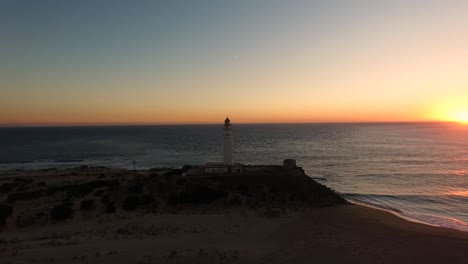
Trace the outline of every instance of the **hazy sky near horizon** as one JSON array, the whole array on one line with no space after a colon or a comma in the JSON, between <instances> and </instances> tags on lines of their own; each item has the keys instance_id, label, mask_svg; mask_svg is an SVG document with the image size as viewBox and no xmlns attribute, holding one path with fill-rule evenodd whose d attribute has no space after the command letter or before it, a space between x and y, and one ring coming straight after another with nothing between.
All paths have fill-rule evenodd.
<instances>
[{"instance_id":1,"label":"hazy sky near horizon","mask_svg":"<svg viewBox=\"0 0 468 264\"><path fill-rule=\"evenodd\" d=\"M447 120L460 113L468 115L468 1L454 0L331 1L267 0L221 1L68 1L0 0L0 125L31 124L198 123L213 123L221 121L228 114L234 122L323 122Z\"/></svg>"}]
</instances>

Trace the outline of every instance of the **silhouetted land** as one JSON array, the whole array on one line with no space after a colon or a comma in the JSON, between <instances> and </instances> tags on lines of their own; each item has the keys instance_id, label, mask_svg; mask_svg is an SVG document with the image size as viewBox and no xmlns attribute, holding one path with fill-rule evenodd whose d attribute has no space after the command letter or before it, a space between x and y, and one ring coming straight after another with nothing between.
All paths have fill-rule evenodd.
<instances>
[{"instance_id":1,"label":"silhouetted land","mask_svg":"<svg viewBox=\"0 0 468 264\"><path fill-rule=\"evenodd\" d=\"M300 168L289 170L279 166L259 166L252 172L240 175L218 175L184 176L187 168L175 169L158 168L138 172L100 167L85 167L70 169L52 169L36 171L0 171L0 257L4 263L237 263L308 263L313 262L396 263L426 262L431 263L467 263L468 233L409 222L385 212L350 204L330 189L309 178Z\"/></svg>"}]
</instances>

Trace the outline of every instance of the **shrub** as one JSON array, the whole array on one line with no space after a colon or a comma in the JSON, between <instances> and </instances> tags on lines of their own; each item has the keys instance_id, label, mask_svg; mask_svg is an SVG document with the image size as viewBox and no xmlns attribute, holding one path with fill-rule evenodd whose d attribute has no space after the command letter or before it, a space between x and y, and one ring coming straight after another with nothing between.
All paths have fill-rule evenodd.
<instances>
[{"instance_id":1,"label":"shrub","mask_svg":"<svg viewBox=\"0 0 468 264\"><path fill-rule=\"evenodd\" d=\"M7 198L7 201L12 202L19 200L30 200L35 199L41 197L44 193L44 191L42 190L36 190L38 191L21 192L17 192L9 194Z\"/></svg>"},{"instance_id":2,"label":"shrub","mask_svg":"<svg viewBox=\"0 0 468 264\"><path fill-rule=\"evenodd\" d=\"M191 189L191 202L196 204L197 203L209 203L219 199L227 196L227 192L209 187L207 186L197 186L197 187Z\"/></svg>"},{"instance_id":3,"label":"shrub","mask_svg":"<svg viewBox=\"0 0 468 264\"><path fill-rule=\"evenodd\" d=\"M46 214L42 212L38 212L37 214L36 212L36 217L39 218L43 218L47 215Z\"/></svg>"},{"instance_id":4,"label":"shrub","mask_svg":"<svg viewBox=\"0 0 468 264\"><path fill-rule=\"evenodd\" d=\"M73 213L72 205L69 203L64 203L66 204L61 204L54 207L50 210L50 214L52 218L53 219L57 221L62 221L67 219L71 217Z\"/></svg>"},{"instance_id":5,"label":"shrub","mask_svg":"<svg viewBox=\"0 0 468 264\"><path fill-rule=\"evenodd\" d=\"M36 224L39 220L39 218L35 216L17 216L16 221L16 228L23 228Z\"/></svg>"},{"instance_id":6,"label":"shrub","mask_svg":"<svg viewBox=\"0 0 468 264\"><path fill-rule=\"evenodd\" d=\"M0 193L7 193L12 191L13 189L13 184L11 183L5 183L1 185L0 186Z\"/></svg>"},{"instance_id":7,"label":"shrub","mask_svg":"<svg viewBox=\"0 0 468 264\"><path fill-rule=\"evenodd\" d=\"M169 171L168 171L164 173L164 176L167 178L171 178L169 177L181 175L183 171L180 169L174 169Z\"/></svg>"},{"instance_id":8,"label":"shrub","mask_svg":"<svg viewBox=\"0 0 468 264\"><path fill-rule=\"evenodd\" d=\"M110 188L115 187L120 184L119 183L119 182L115 180L98 180L94 181L77 184L68 185L60 186L53 186L48 188L47 190L47 194L52 195L56 193L62 192L66 192L75 197L78 196L82 196L86 195L91 192L92 192L96 189L106 187Z\"/></svg>"},{"instance_id":9,"label":"shrub","mask_svg":"<svg viewBox=\"0 0 468 264\"><path fill-rule=\"evenodd\" d=\"M193 166L191 165L184 165L182 168L182 172L186 172L193 168Z\"/></svg>"},{"instance_id":10,"label":"shrub","mask_svg":"<svg viewBox=\"0 0 468 264\"><path fill-rule=\"evenodd\" d=\"M111 201L110 197L107 195L102 195L100 198L101 203L102 203L104 208L103 212L107 214L110 214L115 213L116 209L115 205L113 201Z\"/></svg>"},{"instance_id":11,"label":"shrub","mask_svg":"<svg viewBox=\"0 0 468 264\"><path fill-rule=\"evenodd\" d=\"M142 205L146 205L155 203L155 199L152 195L148 194L145 194L140 197L140 201L139 201Z\"/></svg>"},{"instance_id":12,"label":"shrub","mask_svg":"<svg viewBox=\"0 0 468 264\"><path fill-rule=\"evenodd\" d=\"M219 199L227 196L227 192L210 187L206 186L200 186L189 186L188 191L184 191L178 194L174 194L169 197L168 202L170 205L185 204L195 204L193 205L207 204L215 201Z\"/></svg>"},{"instance_id":13,"label":"shrub","mask_svg":"<svg viewBox=\"0 0 468 264\"><path fill-rule=\"evenodd\" d=\"M237 194L235 194L231 196L228 201L228 205L233 206L238 206L242 205L242 198Z\"/></svg>"},{"instance_id":14,"label":"shrub","mask_svg":"<svg viewBox=\"0 0 468 264\"><path fill-rule=\"evenodd\" d=\"M184 185L188 182L187 181L185 178L181 178L176 180L176 184L180 186L186 186Z\"/></svg>"},{"instance_id":15,"label":"shrub","mask_svg":"<svg viewBox=\"0 0 468 264\"><path fill-rule=\"evenodd\" d=\"M159 172L164 171L169 169L167 168L150 168L149 171L152 172Z\"/></svg>"},{"instance_id":16,"label":"shrub","mask_svg":"<svg viewBox=\"0 0 468 264\"><path fill-rule=\"evenodd\" d=\"M139 206L140 200L138 196L134 195L129 195L124 201L123 205L123 209L129 211L131 211L137 209Z\"/></svg>"},{"instance_id":17,"label":"shrub","mask_svg":"<svg viewBox=\"0 0 468 264\"><path fill-rule=\"evenodd\" d=\"M241 194L247 196L250 194L249 187L247 185L241 184L243 185L239 185L237 188L237 191Z\"/></svg>"},{"instance_id":18,"label":"shrub","mask_svg":"<svg viewBox=\"0 0 468 264\"><path fill-rule=\"evenodd\" d=\"M80 206L80 210L89 211L91 211L95 209L96 208L95 201L94 199L84 199L83 201L82 199Z\"/></svg>"},{"instance_id":19,"label":"shrub","mask_svg":"<svg viewBox=\"0 0 468 264\"><path fill-rule=\"evenodd\" d=\"M135 182L131 184L130 184L128 188L128 193L134 193L132 194L142 193L143 191L143 183L139 182Z\"/></svg>"},{"instance_id":20,"label":"shrub","mask_svg":"<svg viewBox=\"0 0 468 264\"><path fill-rule=\"evenodd\" d=\"M284 210L285 209L275 208L269 208L263 213L265 217L271 218L275 218L279 217L285 213Z\"/></svg>"},{"instance_id":21,"label":"shrub","mask_svg":"<svg viewBox=\"0 0 468 264\"><path fill-rule=\"evenodd\" d=\"M0 226L1 226L5 224L7 219L13 212L13 208L11 206L4 204L0 204Z\"/></svg>"},{"instance_id":22,"label":"shrub","mask_svg":"<svg viewBox=\"0 0 468 264\"><path fill-rule=\"evenodd\" d=\"M104 190L96 190L93 195L93 196L98 197L102 195L103 193L104 195Z\"/></svg>"},{"instance_id":23,"label":"shrub","mask_svg":"<svg viewBox=\"0 0 468 264\"><path fill-rule=\"evenodd\" d=\"M104 212L104 213L109 214L115 213L116 209L116 208L114 204L115 203L110 202L106 204L105 203Z\"/></svg>"},{"instance_id":24,"label":"shrub","mask_svg":"<svg viewBox=\"0 0 468 264\"><path fill-rule=\"evenodd\" d=\"M33 181L31 178L30 178L15 178L14 181L16 182L27 183L25 184L30 183Z\"/></svg>"},{"instance_id":25,"label":"shrub","mask_svg":"<svg viewBox=\"0 0 468 264\"><path fill-rule=\"evenodd\" d=\"M160 176L159 175L158 173L153 173L155 172L149 174L150 179L151 178L155 178Z\"/></svg>"}]
</instances>

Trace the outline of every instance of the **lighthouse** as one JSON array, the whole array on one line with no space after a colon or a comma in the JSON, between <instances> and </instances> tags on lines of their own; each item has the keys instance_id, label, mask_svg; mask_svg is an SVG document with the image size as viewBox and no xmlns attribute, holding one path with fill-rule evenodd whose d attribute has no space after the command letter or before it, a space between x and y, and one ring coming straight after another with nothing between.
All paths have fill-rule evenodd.
<instances>
[{"instance_id":1,"label":"lighthouse","mask_svg":"<svg viewBox=\"0 0 468 264\"><path fill-rule=\"evenodd\" d=\"M232 132L231 128L230 119L227 117L225 120L223 129L224 135L224 148L223 163L226 165L232 165L233 163L232 159L233 155L233 149Z\"/></svg>"},{"instance_id":2,"label":"lighthouse","mask_svg":"<svg viewBox=\"0 0 468 264\"><path fill-rule=\"evenodd\" d=\"M223 129L223 162L208 162L203 166L196 167L191 169L187 174L196 175L204 175L211 174L209 175L228 174L239 174L243 173L244 169L242 164L238 163L233 163L233 149L232 132L232 128L229 117L227 117L224 122Z\"/></svg>"}]
</instances>

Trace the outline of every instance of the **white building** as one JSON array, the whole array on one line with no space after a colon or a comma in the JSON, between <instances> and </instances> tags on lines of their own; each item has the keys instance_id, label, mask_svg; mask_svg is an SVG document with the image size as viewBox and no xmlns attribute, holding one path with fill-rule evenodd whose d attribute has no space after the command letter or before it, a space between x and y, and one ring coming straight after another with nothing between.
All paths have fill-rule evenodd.
<instances>
[{"instance_id":1,"label":"white building","mask_svg":"<svg viewBox=\"0 0 468 264\"><path fill-rule=\"evenodd\" d=\"M210 162L205 164L205 173L212 174L234 173L239 173L243 172L243 168L241 164L237 163L230 165L228 165L221 163Z\"/></svg>"},{"instance_id":2,"label":"white building","mask_svg":"<svg viewBox=\"0 0 468 264\"><path fill-rule=\"evenodd\" d=\"M233 163L233 149L232 132L232 128L229 117L224 120L223 133L224 140L223 151L223 162L210 162L206 163L205 168L205 173L212 174L235 173L239 173L243 172L242 165L238 163Z\"/></svg>"}]
</instances>

